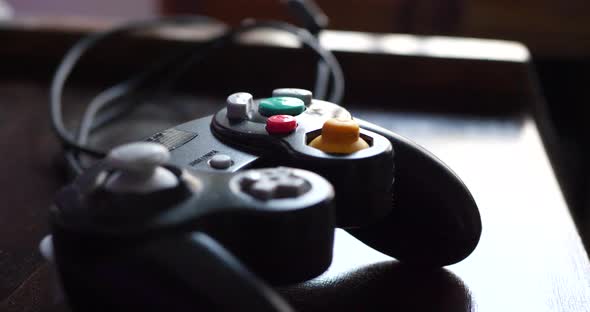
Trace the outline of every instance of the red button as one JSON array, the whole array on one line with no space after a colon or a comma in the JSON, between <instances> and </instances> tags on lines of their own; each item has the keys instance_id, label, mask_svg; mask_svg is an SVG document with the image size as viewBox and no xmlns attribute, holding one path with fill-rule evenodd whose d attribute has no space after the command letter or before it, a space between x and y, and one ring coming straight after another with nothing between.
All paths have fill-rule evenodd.
<instances>
[{"instance_id":1,"label":"red button","mask_svg":"<svg viewBox=\"0 0 590 312\"><path fill-rule=\"evenodd\" d=\"M293 116L287 115L275 115L267 118L266 129L269 134L286 134L291 132L295 130L297 126L296 120Z\"/></svg>"}]
</instances>

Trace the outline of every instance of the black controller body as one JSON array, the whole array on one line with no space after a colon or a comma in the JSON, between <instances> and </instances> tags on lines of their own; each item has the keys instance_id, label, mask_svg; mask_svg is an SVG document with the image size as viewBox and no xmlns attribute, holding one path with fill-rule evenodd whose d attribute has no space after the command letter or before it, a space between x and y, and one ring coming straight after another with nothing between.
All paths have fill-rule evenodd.
<instances>
[{"instance_id":1,"label":"black controller body","mask_svg":"<svg viewBox=\"0 0 590 312\"><path fill-rule=\"evenodd\" d=\"M343 228L372 247L399 260L425 265L438 266L450 265L466 258L476 248L481 232L481 221L477 206L469 191L459 178L443 163L423 148L403 137L371 123L356 119L360 126L360 136L369 143L370 148L346 155L325 153L307 145L311 140L321 133L323 123L330 118L352 118L351 114L339 105L314 99L304 112L296 117L298 125L294 131L286 135L273 135L268 133L265 123L266 118L257 113L255 101L251 116L246 120L233 121L227 118L227 110L223 109L214 115L186 123L158 134L151 139L161 142L167 142L172 151L172 164L208 171L219 171L208 166L207 159L216 154L228 154L234 163L225 171L234 172L248 168L286 166L304 169L320 174L332 184L336 192L335 201L336 226ZM172 138L197 135L185 144Z\"/></svg>"},{"instance_id":2,"label":"black controller body","mask_svg":"<svg viewBox=\"0 0 590 312\"><path fill-rule=\"evenodd\" d=\"M325 153L307 144L321 133L322 126L329 118L351 118L349 112L333 103L313 99L302 114L295 116L298 128L287 134L269 134L265 117L254 111L246 120L231 120L224 108L215 115L191 121L161 132L147 139L167 147L171 155L167 168L184 182L178 188L146 194L109 194L101 190L101 184L110 169L99 163L61 191L51 212L51 219L57 266L69 301L80 310L88 309L88 301L107 300L102 309L150 298L145 304L155 310L171 302L191 304L199 293L209 294L193 279L203 273L198 270L198 235L209 235L257 276L272 284L285 284L303 281L321 274L331 263L334 226L342 227L370 246L401 261L419 265L443 266L455 263L467 257L477 245L481 232L481 223L477 205L460 179L441 162L422 148L403 137L359 119L361 137L369 144L369 148L346 155ZM310 185L303 195L287 198L265 198L244 194L242 181L245 174L280 166L289 167ZM225 155L227 164L212 165L212 158Z\"/></svg>"},{"instance_id":3,"label":"black controller body","mask_svg":"<svg viewBox=\"0 0 590 312\"><path fill-rule=\"evenodd\" d=\"M236 174L203 172L167 166L182 182L178 187L146 194L121 194L106 192L101 187L110 169L98 164L61 191L51 209L53 245L57 270L68 301L74 311L120 311L129 308L151 311L181 310L185 311L218 309L241 310L244 306L263 311L268 308L262 295L246 282L256 282L260 277L260 283L287 284L308 280L324 272L331 263L334 234L333 188L324 178L310 172L286 167L242 171ZM295 175L307 184L304 194L291 198L270 199L262 201L245 193L241 182L254 173L274 176L285 173Z\"/></svg>"}]
</instances>

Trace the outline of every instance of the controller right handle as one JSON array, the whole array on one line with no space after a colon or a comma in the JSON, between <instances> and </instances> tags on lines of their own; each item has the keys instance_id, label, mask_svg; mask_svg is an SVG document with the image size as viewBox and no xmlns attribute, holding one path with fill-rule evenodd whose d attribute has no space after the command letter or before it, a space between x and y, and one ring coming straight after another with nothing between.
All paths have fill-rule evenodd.
<instances>
[{"instance_id":1,"label":"controller right handle","mask_svg":"<svg viewBox=\"0 0 590 312\"><path fill-rule=\"evenodd\" d=\"M440 267L457 263L470 255L477 245L481 236L482 226L477 205L470 192L458 176L436 157L412 141L388 130L362 120L355 119L362 128L375 132L389 139L395 149L395 181L393 187L392 211L385 217L372 224L353 229L347 229L350 233L370 246L403 262Z\"/></svg>"}]
</instances>

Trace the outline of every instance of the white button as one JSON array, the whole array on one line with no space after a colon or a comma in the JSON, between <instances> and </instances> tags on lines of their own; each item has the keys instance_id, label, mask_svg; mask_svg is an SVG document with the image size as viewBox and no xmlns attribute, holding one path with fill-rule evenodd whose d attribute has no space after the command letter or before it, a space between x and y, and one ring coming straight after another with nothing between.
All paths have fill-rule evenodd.
<instances>
[{"instance_id":1,"label":"white button","mask_svg":"<svg viewBox=\"0 0 590 312\"><path fill-rule=\"evenodd\" d=\"M248 119L251 110L253 105L253 97L250 93L242 92L231 94L227 99L227 116L229 119L238 120Z\"/></svg>"},{"instance_id":2,"label":"white button","mask_svg":"<svg viewBox=\"0 0 590 312\"><path fill-rule=\"evenodd\" d=\"M217 169L226 169L230 167L233 163L233 162L230 156L223 154L218 154L214 156L209 160L209 164L212 168Z\"/></svg>"},{"instance_id":3,"label":"white button","mask_svg":"<svg viewBox=\"0 0 590 312\"><path fill-rule=\"evenodd\" d=\"M274 97L292 97L297 98L303 101L306 107L310 105L313 97L312 92L308 90L295 88L281 88L273 90L272 95Z\"/></svg>"},{"instance_id":4,"label":"white button","mask_svg":"<svg viewBox=\"0 0 590 312\"><path fill-rule=\"evenodd\" d=\"M170 158L170 154L167 148L160 144L148 142L136 142L118 146L110 151L105 160L108 165L114 169L137 172L152 172L157 167L167 162Z\"/></svg>"},{"instance_id":5,"label":"white button","mask_svg":"<svg viewBox=\"0 0 590 312\"><path fill-rule=\"evenodd\" d=\"M122 145L111 150L105 159L105 163L111 168L116 170L106 179L105 188L113 192L128 193L148 193L174 187L179 183L177 177L167 169L160 166L167 162L170 158L170 153L167 148L160 144L148 142L138 142Z\"/></svg>"}]
</instances>

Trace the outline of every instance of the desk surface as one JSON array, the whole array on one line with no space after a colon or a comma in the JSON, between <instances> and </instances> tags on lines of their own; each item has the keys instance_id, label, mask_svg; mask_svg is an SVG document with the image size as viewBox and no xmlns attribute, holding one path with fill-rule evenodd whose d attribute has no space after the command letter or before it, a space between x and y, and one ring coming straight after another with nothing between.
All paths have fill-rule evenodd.
<instances>
[{"instance_id":1,"label":"desk surface","mask_svg":"<svg viewBox=\"0 0 590 312\"><path fill-rule=\"evenodd\" d=\"M281 289L294 305L304 311L333 309L337 307L343 310L367 310L371 304L380 304L391 309L420 311L590 311L590 265L541 143L536 126L529 118L514 116L479 118L403 113L373 108L352 107L352 111L358 116L391 129L416 141L431 150L459 174L472 192L480 208L484 228L480 244L469 258L445 269L428 272L405 267L365 246L343 231L337 231L334 264L325 274L305 284ZM0 163L3 208L0 212L0 296L0 311L33 311L60 310L54 304L50 289L51 274L36 252L37 241L47 232L45 221L46 210L54 193L62 180L53 162L58 153L58 145L49 129L46 105L47 88L30 82L0 82L0 149L4 154ZM73 94L72 99L79 99L80 94Z\"/></svg>"},{"instance_id":2,"label":"desk surface","mask_svg":"<svg viewBox=\"0 0 590 312\"><path fill-rule=\"evenodd\" d=\"M473 254L461 263L447 267L449 276L440 272L413 274L396 272L390 259L367 248L345 233L338 233L335 263L324 279L331 280L342 272L352 272L354 267L366 266L368 271L381 270L392 276L391 289L396 290L382 299L393 308L400 305L408 310L437 311L590 311L590 267L583 248L544 152L535 124L529 119L520 120L514 119L481 120L437 117L421 115L402 115L391 112L360 111L357 115L392 129L415 140L433 152L458 173L472 192L481 212L483 227L481 241ZM386 278L372 275L365 280L384 285ZM384 270L384 263L391 267ZM403 282L393 280L400 278Z\"/></svg>"}]
</instances>

